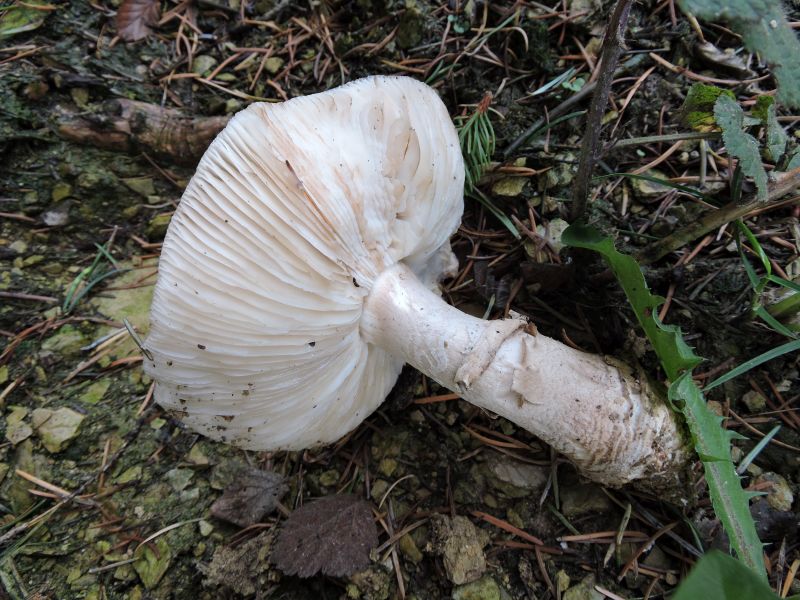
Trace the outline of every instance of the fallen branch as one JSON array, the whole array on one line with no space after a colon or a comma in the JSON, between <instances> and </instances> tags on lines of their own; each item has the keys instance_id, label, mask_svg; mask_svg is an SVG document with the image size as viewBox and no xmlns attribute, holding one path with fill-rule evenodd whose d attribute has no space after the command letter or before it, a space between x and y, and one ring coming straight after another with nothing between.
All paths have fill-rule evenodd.
<instances>
[{"instance_id":1,"label":"fallen branch","mask_svg":"<svg viewBox=\"0 0 800 600\"><path fill-rule=\"evenodd\" d=\"M194 167L213 139L227 124L229 117L188 117L177 109L165 108L144 102L122 99L116 99L104 103L100 112L82 111L73 106L61 105L55 107L55 131L59 136L72 141L114 151L133 153L145 152L178 164Z\"/></svg>"},{"instance_id":2,"label":"fallen branch","mask_svg":"<svg viewBox=\"0 0 800 600\"><path fill-rule=\"evenodd\" d=\"M752 211L765 208L777 203L785 196L800 185L800 167L781 175L768 185L767 200L759 200L755 194L743 202L732 202L716 210L707 213L692 223L668 236L644 248L636 257L637 261L642 265L654 263L661 258L674 251L718 228L737 219L742 218Z\"/></svg>"}]
</instances>

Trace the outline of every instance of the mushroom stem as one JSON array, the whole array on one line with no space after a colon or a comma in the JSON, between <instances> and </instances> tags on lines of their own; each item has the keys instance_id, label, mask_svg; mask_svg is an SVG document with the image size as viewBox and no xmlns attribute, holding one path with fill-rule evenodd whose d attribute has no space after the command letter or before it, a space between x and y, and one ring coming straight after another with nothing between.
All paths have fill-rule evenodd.
<instances>
[{"instance_id":1,"label":"mushroom stem","mask_svg":"<svg viewBox=\"0 0 800 600\"><path fill-rule=\"evenodd\" d=\"M582 474L604 485L617 486L637 481L640 487L653 491L675 490L681 483L689 452L685 437L671 409L643 378L639 379L626 367L606 357L581 352L537 333L525 320L515 319L487 321L472 317L449 305L419 281L409 268L401 264L384 271L375 282L366 301L360 327L365 340L411 365L471 403L505 417L545 441L577 465Z\"/></svg>"}]
</instances>

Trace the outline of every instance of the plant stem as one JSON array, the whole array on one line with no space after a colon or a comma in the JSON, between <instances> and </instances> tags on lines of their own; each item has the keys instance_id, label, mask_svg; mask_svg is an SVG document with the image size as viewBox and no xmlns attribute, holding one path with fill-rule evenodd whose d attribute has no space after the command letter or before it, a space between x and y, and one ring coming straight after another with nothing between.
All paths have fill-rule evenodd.
<instances>
[{"instance_id":1,"label":"plant stem","mask_svg":"<svg viewBox=\"0 0 800 600\"><path fill-rule=\"evenodd\" d=\"M716 132L678 132L678 133L648 136L632 138L614 141L610 147L611 150L625 147L664 142L671 142L683 140L699 140L716 139L720 137L720 134Z\"/></svg>"},{"instance_id":2,"label":"plant stem","mask_svg":"<svg viewBox=\"0 0 800 600\"><path fill-rule=\"evenodd\" d=\"M572 195L572 204L570 212L571 222L580 219L585 212L591 175L597 157L603 116L606 108L617 64L622 51L625 30L633 0L619 0L613 11L602 46L602 61L598 72L597 85L594 91L587 119L586 130L583 140Z\"/></svg>"}]
</instances>

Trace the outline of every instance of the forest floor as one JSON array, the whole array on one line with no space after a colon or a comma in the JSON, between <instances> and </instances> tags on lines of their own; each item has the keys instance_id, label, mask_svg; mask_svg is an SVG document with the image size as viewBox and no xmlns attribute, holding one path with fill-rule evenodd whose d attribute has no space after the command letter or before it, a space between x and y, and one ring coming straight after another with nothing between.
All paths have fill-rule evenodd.
<instances>
[{"instance_id":1,"label":"forest floor","mask_svg":"<svg viewBox=\"0 0 800 600\"><path fill-rule=\"evenodd\" d=\"M249 453L197 436L152 401L152 386L129 328L145 336L161 240L198 158L229 116L256 100L278 101L322 91L369 74L404 74L426 82L438 91L454 118L473 114L488 92L496 142L495 160L478 183L486 201L468 200L462 226L453 241L461 272L443 285L446 300L473 314L499 318L512 311L529 316L541 332L580 348L639 361L653 379L666 380L621 291L598 258L574 257L558 240L567 215L590 95L581 91L594 80L603 33L613 6L590 0L482 3L381 0L287 2L230 0L53 2L5 2L0 15L0 598L71 599L332 598L502 599L665 598L706 549L727 546L698 466L686 509L629 489L610 490L580 479L570 464L515 425L473 407L407 367L387 402L353 433L332 447L293 453ZM604 121L603 145L590 189L589 221L614 237L619 250L641 257L651 290L667 298L660 318L679 327L704 361L695 374L701 384L786 340L752 315L753 292L731 222L694 235L687 228L732 198L732 163L721 139L692 140L680 109L692 84L700 81L731 90L745 109L776 86L767 68L724 26L691 22L670 1L634 4L621 63ZM708 394L727 427L745 436L732 450L735 463L778 424L782 428L745 471L744 486L767 495L752 502L773 588L798 593L798 502L800 435L798 356L789 354L763 364ZM359 495L373 507L380 536L368 567L348 577L288 577L270 561L276 531L288 513L316 498L345 493ZM800 275L800 212L796 193L748 210L743 216L775 273L791 281ZM240 488L256 469L278 473L285 489L281 506L242 528L213 503ZM797 117L779 106L777 116L794 148ZM661 257L652 253L653 243L678 239ZM611 173L636 173L667 180L666 184ZM760 302L774 301L778 288L770 285ZM702 191L702 200L673 184ZM751 181L742 182L743 195L753 194ZM541 119L537 133L522 134Z\"/></svg>"}]
</instances>

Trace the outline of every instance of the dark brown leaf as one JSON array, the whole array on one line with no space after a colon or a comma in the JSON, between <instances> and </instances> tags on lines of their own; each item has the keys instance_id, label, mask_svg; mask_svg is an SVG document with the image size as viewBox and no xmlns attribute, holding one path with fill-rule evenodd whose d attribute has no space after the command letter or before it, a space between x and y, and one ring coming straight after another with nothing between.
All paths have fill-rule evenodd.
<instances>
[{"instance_id":1,"label":"dark brown leaf","mask_svg":"<svg viewBox=\"0 0 800 600\"><path fill-rule=\"evenodd\" d=\"M117 30L120 37L126 41L137 41L146 37L152 32L150 27L156 23L160 16L160 0L124 0L119 8L117 12Z\"/></svg>"},{"instance_id":2,"label":"dark brown leaf","mask_svg":"<svg viewBox=\"0 0 800 600\"><path fill-rule=\"evenodd\" d=\"M247 527L258 522L265 516L275 510L277 504L288 490L282 476L276 473L252 468L247 468L236 474L234 481L225 490L222 496L215 501L211 508L212 515L218 518L235 524L241 527Z\"/></svg>"},{"instance_id":3,"label":"dark brown leaf","mask_svg":"<svg viewBox=\"0 0 800 600\"><path fill-rule=\"evenodd\" d=\"M320 573L336 577L350 576L369 564L369 551L377 546L378 538L370 504L354 495L338 495L324 498L306 505L292 512L280 532L272 557L273 562L286 574L310 577Z\"/></svg>"}]
</instances>

